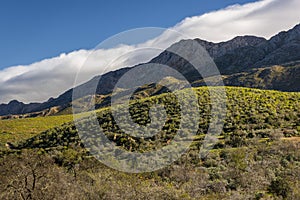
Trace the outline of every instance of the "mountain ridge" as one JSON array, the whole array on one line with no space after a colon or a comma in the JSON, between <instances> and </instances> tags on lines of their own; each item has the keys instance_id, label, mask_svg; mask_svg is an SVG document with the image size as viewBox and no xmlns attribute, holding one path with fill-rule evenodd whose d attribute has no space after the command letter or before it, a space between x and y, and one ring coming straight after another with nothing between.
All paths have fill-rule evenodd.
<instances>
[{"instance_id":1,"label":"mountain ridge","mask_svg":"<svg viewBox=\"0 0 300 200\"><path fill-rule=\"evenodd\" d=\"M287 31L283 31L279 33L267 40L264 38L253 36L238 36L228 41L217 43L210 42L196 38L192 41L197 41L200 45L204 47L215 62L222 75L238 77L243 73L250 73L252 69L263 68L280 65L288 69L287 63L292 66L300 61L300 29L300 23L293 28ZM73 88L63 93L56 98L51 98L47 101L42 103L33 103L25 104L16 100L11 101L7 104L0 104L0 116L9 115L23 114L43 111L52 107L59 107L58 110L62 110L69 106L72 101ZM123 74L137 66L133 66L112 71L105 74L94 77L90 80L81 85L76 87L81 97L93 94L96 91L91 91L91 86L98 83L96 94L105 95L111 93L116 83ZM189 71L191 64L170 52L166 50L153 59L148 63L157 63L171 66L194 82L202 78L194 75L193 71ZM235 85L242 86L247 85L247 82L237 84L236 81L243 79L227 78L224 85ZM297 86L298 79L293 76L289 72L289 76L285 76L285 80L294 81L294 91L300 91L300 86ZM183 48L187 45L189 40L182 40L172 45L177 45ZM288 91L286 87L275 87L277 90ZM263 89L274 89L272 84ZM294 73L299 74L299 66Z\"/></svg>"}]
</instances>

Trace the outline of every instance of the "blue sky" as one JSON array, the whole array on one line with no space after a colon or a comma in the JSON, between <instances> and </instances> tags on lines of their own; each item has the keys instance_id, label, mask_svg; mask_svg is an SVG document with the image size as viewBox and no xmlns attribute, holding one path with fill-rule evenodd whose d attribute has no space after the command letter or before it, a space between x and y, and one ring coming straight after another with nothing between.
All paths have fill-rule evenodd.
<instances>
[{"instance_id":1,"label":"blue sky","mask_svg":"<svg viewBox=\"0 0 300 200\"><path fill-rule=\"evenodd\" d=\"M88 1L66 0L30 1L2 0L0 4L0 103L6 103L13 99L27 103L32 102L42 102L52 97L56 97L71 88L90 79L96 75L100 75L111 61L129 52L138 52L138 48L164 49L181 39L194 38L199 38L209 41L216 42L227 41L237 36L251 35L269 38L282 31L291 29L300 22L300 0L179 0L108 0ZM144 43L149 35L144 32L136 32L123 38L118 35L117 40L109 40L111 43L95 51L92 49L104 40L121 32L140 27L156 27L169 28L184 35L178 37L174 34L163 33L154 37L151 43ZM114 70L146 62L158 54L152 52L142 56L139 55L124 57L107 70ZM116 42L129 45L121 45L117 48L113 47ZM138 46L129 44L136 42L141 42ZM89 62L83 66L88 57Z\"/></svg>"},{"instance_id":2,"label":"blue sky","mask_svg":"<svg viewBox=\"0 0 300 200\"><path fill-rule=\"evenodd\" d=\"M120 0L97 0L99 1L57 0L48 1L34 0L21 1L13 0L5 0L0 2L0 69L11 66L18 65L25 65L58 55L62 53L70 52L79 49L90 49L94 47L103 40L119 32L134 28L151 26L158 27L171 27L186 17L190 16L199 15L213 10L217 10L233 4L240 3L254 2L254 0L166 0L153 0L149 1L137 0L130 0L126 1Z\"/></svg>"}]
</instances>

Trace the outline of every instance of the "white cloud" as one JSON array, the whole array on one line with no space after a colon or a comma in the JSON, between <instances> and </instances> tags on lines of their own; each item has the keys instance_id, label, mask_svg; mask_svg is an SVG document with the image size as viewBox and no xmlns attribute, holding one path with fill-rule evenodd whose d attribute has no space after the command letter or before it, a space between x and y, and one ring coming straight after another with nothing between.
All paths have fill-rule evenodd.
<instances>
[{"instance_id":1,"label":"white cloud","mask_svg":"<svg viewBox=\"0 0 300 200\"><path fill-rule=\"evenodd\" d=\"M55 97L73 86L76 74L89 55L88 62L82 70L79 82L85 81L102 72L106 65L119 56L124 55L113 66L110 70L145 62L157 54L157 51L150 51L148 54L141 56L140 52L129 58L126 53L140 48L151 47L155 46L164 49L173 43L185 38L199 38L216 42L228 40L238 35L254 35L268 38L282 30L286 30L291 28L295 25L300 22L300 0L263 0L243 5L233 5L221 10L208 13L200 16L188 17L173 27L170 27L174 30L182 33L187 36L179 36L171 31L166 31L156 38L142 44L136 45L122 45L109 49L98 49L93 53L89 50L80 50L48 59L25 66L13 66L0 71L0 102L7 102L13 99L17 99L24 102L41 101L47 100L51 96Z\"/></svg>"}]
</instances>

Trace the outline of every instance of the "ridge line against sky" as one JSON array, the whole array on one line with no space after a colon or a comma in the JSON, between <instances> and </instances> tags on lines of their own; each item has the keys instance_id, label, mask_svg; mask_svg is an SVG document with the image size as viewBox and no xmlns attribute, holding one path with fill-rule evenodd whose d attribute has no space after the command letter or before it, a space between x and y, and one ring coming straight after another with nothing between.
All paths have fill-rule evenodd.
<instances>
[{"instance_id":1,"label":"ridge line against sky","mask_svg":"<svg viewBox=\"0 0 300 200\"><path fill-rule=\"evenodd\" d=\"M252 35L269 38L281 31L290 29L300 22L300 14L297 8L300 8L300 0L262 0L257 2L240 5L235 5L216 11L211 12L198 16L188 17L181 21L171 28L186 35L190 38L199 38L210 41L217 42L229 40L237 36ZM51 97L55 97L73 86L74 80L76 73L87 57L91 50L78 50L52 58L47 59L28 65L22 65L9 67L0 71L0 102L8 102L14 99L25 102L39 102L44 101ZM150 41L137 45L123 45L108 49L98 49L89 60L88 67L84 69L81 82L87 81L98 74L99 67L103 67L117 56L136 49L136 48L158 46L162 49L166 48L173 43L186 38L174 36L167 31L156 38ZM150 53L148 57L129 59L124 59L118 62L113 70L147 61L157 54Z\"/></svg>"}]
</instances>

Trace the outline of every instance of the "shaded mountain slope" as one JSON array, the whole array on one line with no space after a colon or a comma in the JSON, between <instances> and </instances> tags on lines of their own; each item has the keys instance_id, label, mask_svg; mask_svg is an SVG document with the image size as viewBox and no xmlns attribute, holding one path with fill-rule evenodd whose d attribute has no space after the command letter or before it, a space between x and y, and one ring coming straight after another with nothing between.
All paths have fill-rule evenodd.
<instances>
[{"instance_id":1,"label":"shaded mountain slope","mask_svg":"<svg viewBox=\"0 0 300 200\"><path fill-rule=\"evenodd\" d=\"M300 65L293 66L287 67L276 65L276 66L261 68L256 68L243 72L230 75L223 75L223 81L225 85L245 87L276 90L300 92L300 86L299 88L300 78ZM205 86L206 84L204 80L200 80L193 83L193 86ZM205 80L211 85L218 85L220 84L212 81L209 78Z\"/></svg>"}]
</instances>

